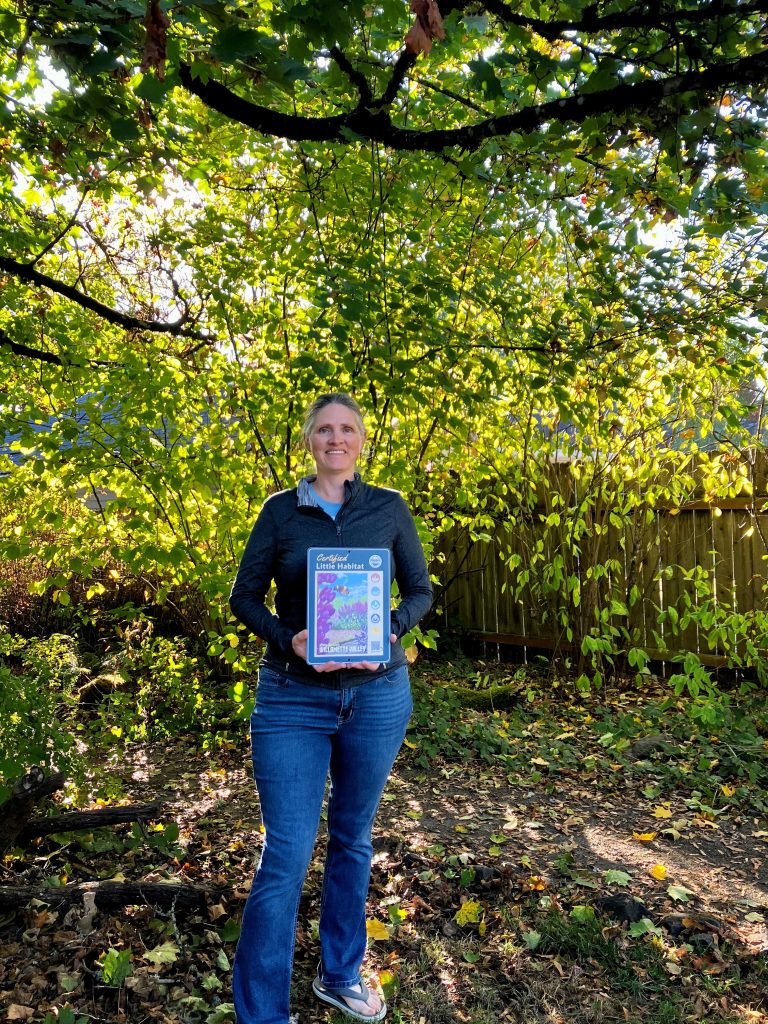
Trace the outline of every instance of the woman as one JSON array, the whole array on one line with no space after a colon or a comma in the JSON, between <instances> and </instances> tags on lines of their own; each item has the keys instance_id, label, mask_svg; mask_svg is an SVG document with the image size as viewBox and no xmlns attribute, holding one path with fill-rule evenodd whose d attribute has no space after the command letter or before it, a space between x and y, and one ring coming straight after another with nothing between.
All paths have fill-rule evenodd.
<instances>
[{"instance_id":1,"label":"woman","mask_svg":"<svg viewBox=\"0 0 768 1024\"><path fill-rule=\"evenodd\" d=\"M403 739L412 707L406 659L398 641L429 609L432 592L423 551L408 507L398 492L364 484L355 469L366 436L360 408L351 396L337 392L316 398L307 413L302 437L314 460L317 472L294 488L274 495L265 502L249 539L229 600L235 616L268 644L260 667L256 704L251 721L254 772L265 834L263 851L246 906L234 965L233 988L238 1024L289 1024L289 998L297 913L302 884L311 859L328 774L331 782L327 816L328 836L319 928L322 960L312 987L318 998L360 1021L381 1021L387 1010L380 996L361 982L360 969L366 947L365 905L370 874L372 824L387 777ZM388 547L401 598L391 617L391 655L389 663L307 665L307 551L311 546ZM275 615L266 608L265 596L275 581Z\"/></svg>"}]
</instances>

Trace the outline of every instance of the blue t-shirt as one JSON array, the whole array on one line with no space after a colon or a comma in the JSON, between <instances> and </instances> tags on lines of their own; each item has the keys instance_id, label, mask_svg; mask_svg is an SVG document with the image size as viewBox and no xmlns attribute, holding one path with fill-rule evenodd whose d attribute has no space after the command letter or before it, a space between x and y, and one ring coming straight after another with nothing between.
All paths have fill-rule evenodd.
<instances>
[{"instance_id":1,"label":"blue t-shirt","mask_svg":"<svg viewBox=\"0 0 768 1024\"><path fill-rule=\"evenodd\" d=\"M342 507L343 502L331 502L320 496L312 485L310 485L314 497L318 504L330 517L334 519Z\"/></svg>"}]
</instances>

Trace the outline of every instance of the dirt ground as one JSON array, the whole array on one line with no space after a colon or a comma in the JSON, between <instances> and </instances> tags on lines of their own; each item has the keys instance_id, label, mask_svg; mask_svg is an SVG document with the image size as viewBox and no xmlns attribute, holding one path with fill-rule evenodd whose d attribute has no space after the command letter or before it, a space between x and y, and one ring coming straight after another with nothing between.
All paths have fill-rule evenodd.
<instances>
[{"instance_id":1,"label":"dirt ground","mask_svg":"<svg viewBox=\"0 0 768 1024\"><path fill-rule=\"evenodd\" d=\"M768 914L768 822L756 817L726 816L714 823L692 813L682 799L665 801L670 821L682 826L680 837L643 840L668 822L655 818L647 801L638 796L636 784L617 777L613 787L585 790L583 777L562 770L531 788L508 785L499 774L474 762L431 769L411 766L407 756L400 756L388 784L377 819L373 844L377 851L465 856L467 862L496 870L530 868L531 874L545 878L557 873L556 861L566 855L570 873L605 891L601 873L612 868L632 875L631 891L654 913L667 909L666 891L671 881L691 891L688 907L726 920L752 950L768 949L768 925L745 917ZM121 765L126 794L137 801L163 799L169 816L180 824L183 838L195 849L200 840L229 847L234 841L247 858L256 858L259 844L259 812L245 744L218 755L215 768L204 758L195 764L183 750L159 746L138 751L131 762ZM660 862L666 867L666 878L657 881L649 872ZM503 836L506 842L494 842L490 836ZM591 890L585 885L585 902Z\"/></svg>"}]
</instances>

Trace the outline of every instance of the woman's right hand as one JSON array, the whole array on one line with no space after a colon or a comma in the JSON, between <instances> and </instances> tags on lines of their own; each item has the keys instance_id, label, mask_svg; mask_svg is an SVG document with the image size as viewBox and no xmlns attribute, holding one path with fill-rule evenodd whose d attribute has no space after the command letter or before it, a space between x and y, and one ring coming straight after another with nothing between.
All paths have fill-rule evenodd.
<instances>
[{"instance_id":1,"label":"woman's right hand","mask_svg":"<svg viewBox=\"0 0 768 1024\"><path fill-rule=\"evenodd\" d=\"M305 629L294 635L291 642L294 653L301 659L306 661L307 653L307 648L308 630Z\"/></svg>"},{"instance_id":2,"label":"woman's right hand","mask_svg":"<svg viewBox=\"0 0 768 1024\"><path fill-rule=\"evenodd\" d=\"M329 672L344 669L361 669L371 671L376 671L379 667L379 663L367 662L329 662L322 664L317 664L312 667L318 672ZM295 654L306 662L307 654L307 648L308 630L304 629L292 637L292 648Z\"/></svg>"}]
</instances>

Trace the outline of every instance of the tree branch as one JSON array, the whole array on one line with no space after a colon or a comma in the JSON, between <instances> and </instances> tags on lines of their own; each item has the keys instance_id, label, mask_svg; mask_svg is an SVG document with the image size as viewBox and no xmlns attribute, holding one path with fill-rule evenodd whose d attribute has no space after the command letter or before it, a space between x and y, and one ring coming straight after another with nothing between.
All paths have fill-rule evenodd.
<instances>
[{"instance_id":1,"label":"tree branch","mask_svg":"<svg viewBox=\"0 0 768 1024\"><path fill-rule=\"evenodd\" d=\"M706 94L724 87L760 83L768 81L768 51L736 60L662 79L651 79L634 84L620 83L612 89L573 95L453 129L418 130L395 127L386 111L358 109L333 117L318 118L286 114L249 102L216 81L203 82L193 76L188 66L181 65L180 75L183 85L212 109L265 135L299 141L348 143L358 137L379 142L393 150L435 152L454 147L475 151L486 138L532 131L551 121L581 123L589 117L610 113L620 115L633 111L655 110L665 100L688 93Z\"/></svg>"},{"instance_id":2,"label":"tree branch","mask_svg":"<svg viewBox=\"0 0 768 1024\"><path fill-rule=\"evenodd\" d=\"M749 4L726 4L718 0L690 9L662 10L658 3L640 3L636 7L603 15L597 13L597 4L592 4L584 8L581 19L576 21L567 19L547 21L519 14L504 0L481 0L481 6L505 25L529 29L548 41L553 41L567 32L595 33L633 29L665 29L671 32L687 26L698 25L710 21L715 22L734 14L739 20L757 13L768 13L768 3L764 0L757 0ZM454 11L463 11L468 5L466 0L440 0L441 14L446 15Z\"/></svg>"},{"instance_id":3,"label":"tree branch","mask_svg":"<svg viewBox=\"0 0 768 1024\"><path fill-rule=\"evenodd\" d=\"M354 68L350 61L338 46L334 45L330 50L330 55L337 65L347 76L359 92L359 102L358 107L363 108L371 105L373 98L370 85L364 74Z\"/></svg>"},{"instance_id":4,"label":"tree branch","mask_svg":"<svg viewBox=\"0 0 768 1024\"><path fill-rule=\"evenodd\" d=\"M46 363L59 366L68 365L58 355L42 350L30 347L23 344L12 341L4 332L0 331L0 348L5 347L9 348L14 355L31 358Z\"/></svg>"},{"instance_id":5,"label":"tree branch","mask_svg":"<svg viewBox=\"0 0 768 1024\"><path fill-rule=\"evenodd\" d=\"M57 280L36 270L33 264L19 262L7 257L0 256L0 271L13 275L28 283L37 285L55 292L102 317L109 322L125 328L192 338L197 340L210 342L215 340L205 332L185 327L187 316L173 322L165 322L134 317L106 305L73 287Z\"/></svg>"},{"instance_id":6,"label":"tree branch","mask_svg":"<svg viewBox=\"0 0 768 1024\"><path fill-rule=\"evenodd\" d=\"M394 66L392 76L380 100L373 104L378 107L382 107L389 106L394 100L408 72L415 64L417 59L416 55L405 49L402 50Z\"/></svg>"}]
</instances>

